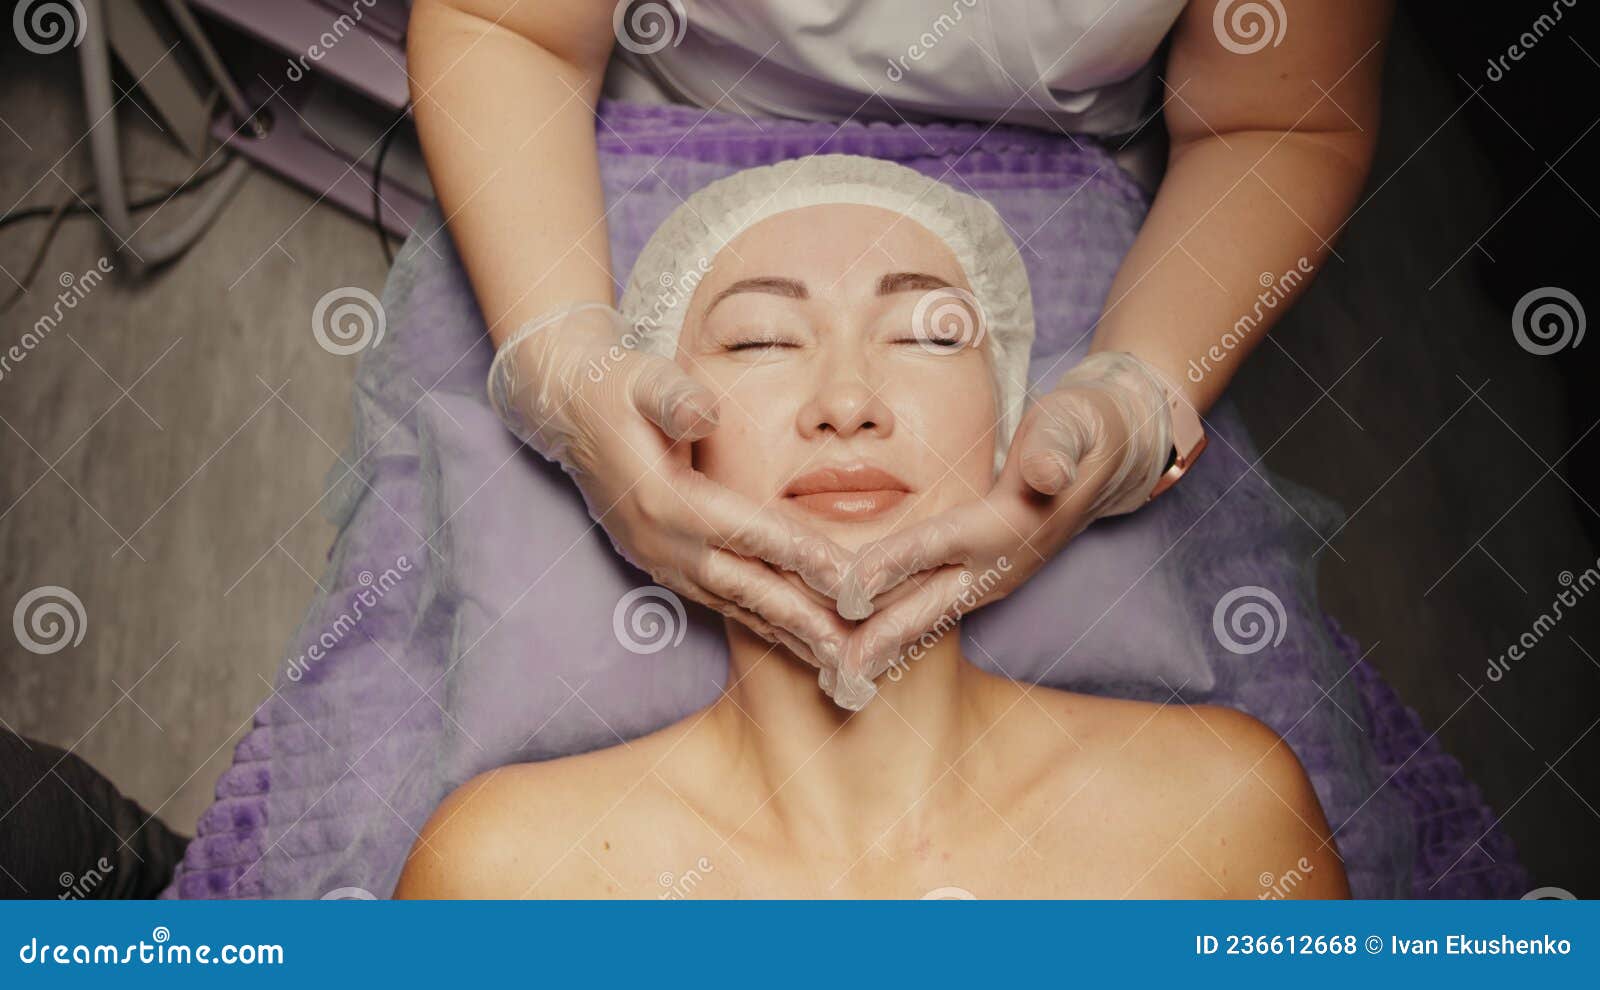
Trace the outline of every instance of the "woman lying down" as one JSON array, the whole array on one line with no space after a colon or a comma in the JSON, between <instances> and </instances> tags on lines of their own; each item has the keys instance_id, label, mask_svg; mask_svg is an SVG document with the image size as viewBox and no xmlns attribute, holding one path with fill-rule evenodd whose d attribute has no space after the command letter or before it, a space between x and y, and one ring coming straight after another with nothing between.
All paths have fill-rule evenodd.
<instances>
[{"instance_id":1,"label":"woman lying down","mask_svg":"<svg viewBox=\"0 0 1600 990\"><path fill-rule=\"evenodd\" d=\"M728 690L706 709L655 733L602 751L488 771L458 788L435 812L408 858L395 897L550 898L661 897L660 876L695 873L698 898L914 898L953 888L983 898L1197 898L1258 896L1261 876L1301 872L1294 897L1348 897L1347 883L1312 786L1295 755L1269 727L1233 709L1122 701L1030 686L982 671L963 655L959 621L875 678L848 678L728 617ZM1023 409L1033 322L1024 263L997 213L984 202L898 165L849 156L820 156L742 172L700 190L670 216L642 253L623 309L644 335L638 346L671 357L720 396L720 426L683 455L713 480L800 518L850 550L990 489ZM663 274L706 273L687 299L655 321ZM1127 355L1095 354L1072 374L1146 374ZM565 317L608 319L598 307Z\"/></svg>"}]
</instances>

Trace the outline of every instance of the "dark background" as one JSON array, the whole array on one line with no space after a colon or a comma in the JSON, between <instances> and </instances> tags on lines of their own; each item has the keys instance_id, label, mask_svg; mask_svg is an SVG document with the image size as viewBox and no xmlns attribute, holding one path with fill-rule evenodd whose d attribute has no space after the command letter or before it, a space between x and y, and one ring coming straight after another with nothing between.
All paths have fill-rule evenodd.
<instances>
[{"instance_id":1,"label":"dark background","mask_svg":"<svg viewBox=\"0 0 1600 990\"><path fill-rule=\"evenodd\" d=\"M1338 500L1348 523L1321 553L1323 604L1370 652L1367 656L1483 790L1538 884L1562 887L1584 898L1600 895L1600 862L1595 849L1600 803L1594 772L1600 741L1600 588L1589 594L1496 684L1487 667L1553 607L1562 571L1580 574L1600 556L1599 332L1591 324L1581 344L1544 357L1527 353L1512 334L1512 309L1528 292L1555 285L1576 295L1590 324L1600 313L1593 245L1600 236L1600 63L1593 16L1581 2L1494 82L1487 71L1551 4L1402 4L1387 70L1380 151L1365 201L1312 288L1255 353L1231 393L1247 416L1269 466Z\"/></svg>"}]
</instances>

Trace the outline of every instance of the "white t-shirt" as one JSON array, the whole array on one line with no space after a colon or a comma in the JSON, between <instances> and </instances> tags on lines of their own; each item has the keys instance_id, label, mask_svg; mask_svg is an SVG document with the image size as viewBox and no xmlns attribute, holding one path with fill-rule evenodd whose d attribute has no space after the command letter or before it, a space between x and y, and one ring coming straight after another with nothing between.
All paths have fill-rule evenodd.
<instances>
[{"instance_id":1,"label":"white t-shirt","mask_svg":"<svg viewBox=\"0 0 1600 990\"><path fill-rule=\"evenodd\" d=\"M615 21L619 43L605 90L608 96L644 102L675 102L752 115L808 119L922 120L948 118L1016 124L1077 133L1116 134L1136 129L1155 83L1149 61L1185 6L1186 0L628 0L618 6Z\"/></svg>"}]
</instances>

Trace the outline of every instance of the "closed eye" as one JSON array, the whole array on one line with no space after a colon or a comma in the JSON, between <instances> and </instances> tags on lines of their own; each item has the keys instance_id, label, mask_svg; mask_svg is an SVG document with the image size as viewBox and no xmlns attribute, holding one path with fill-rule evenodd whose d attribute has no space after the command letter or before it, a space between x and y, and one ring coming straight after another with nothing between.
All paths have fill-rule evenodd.
<instances>
[{"instance_id":1,"label":"closed eye","mask_svg":"<svg viewBox=\"0 0 1600 990\"><path fill-rule=\"evenodd\" d=\"M725 350L731 352L771 348L800 348L799 344L794 342L775 339L748 339L731 342L725 346Z\"/></svg>"},{"instance_id":2,"label":"closed eye","mask_svg":"<svg viewBox=\"0 0 1600 990\"><path fill-rule=\"evenodd\" d=\"M957 350L963 347L966 342L960 337L910 336L894 340L893 343L915 344L924 347L930 347L953 350Z\"/></svg>"}]
</instances>

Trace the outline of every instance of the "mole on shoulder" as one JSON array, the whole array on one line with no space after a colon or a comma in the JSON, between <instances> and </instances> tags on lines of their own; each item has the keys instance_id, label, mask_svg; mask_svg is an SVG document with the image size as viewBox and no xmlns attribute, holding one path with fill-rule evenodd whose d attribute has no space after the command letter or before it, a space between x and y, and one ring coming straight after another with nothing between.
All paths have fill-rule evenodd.
<instances>
[{"instance_id":1,"label":"mole on shoulder","mask_svg":"<svg viewBox=\"0 0 1600 990\"><path fill-rule=\"evenodd\" d=\"M611 848L608 840L603 840L603 850L608 850Z\"/></svg>"}]
</instances>

